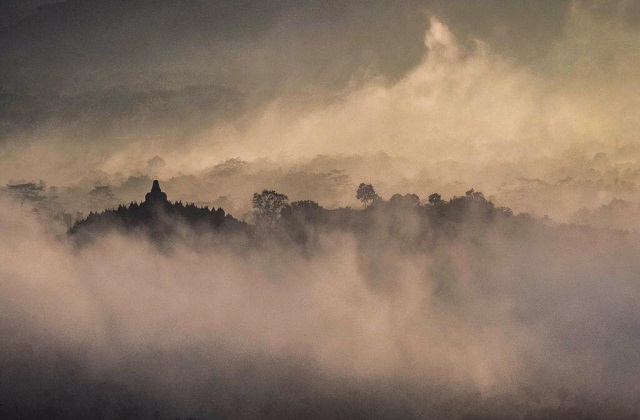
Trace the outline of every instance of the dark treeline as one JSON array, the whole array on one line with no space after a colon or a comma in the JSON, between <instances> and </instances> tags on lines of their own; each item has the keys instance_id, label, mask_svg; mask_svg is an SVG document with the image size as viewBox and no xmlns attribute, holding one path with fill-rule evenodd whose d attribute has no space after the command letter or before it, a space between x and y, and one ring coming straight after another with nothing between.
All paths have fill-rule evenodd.
<instances>
[{"instance_id":1,"label":"dark treeline","mask_svg":"<svg viewBox=\"0 0 640 420\"><path fill-rule=\"evenodd\" d=\"M115 209L108 209L100 213L90 213L87 218L75 223L69 232L81 241L91 240L97 234L112 230L127 233L145 233L152 239L159 241L172 237L184 226L188 226L195 232L242 232L247 230L247 224L226 213L222 208L199 207L192 203L172 202L168 201L165 193L161 191L157 179L142 203L132 203L128 206L120 205Z\"/></svg>"},{"instance_id":2,"label":"dark treeline","mask_svg":"<svg viewBox=\"0 0 640 420\"><path fill-rule=\"evenodd\" d=\"M170 238L187 226L192 235L238 234L256 244L274 240L312 247L322 232L345 232L354 234L361 239L371 235L382 236L401 247L408 247L412 249L429 249L443 236L454 236L470 227L477 229L497 221L510 221L519 226L532 220L528 215L513 216L510 209L496 206L481 193L471 189L463 196L455 196L449 200L443 200L438 193L431 194L423 205L416 194L396 194L386 201L376 194L373 185L361 184L355 195L364 204L361 209L347 208L327 209L316 202L307 200L289 202L288 197L273 190L264 190L260 193L255 193L252 200L254 225L237 219L220 208L199 207L195 205L168 201L155 180L152 190L141 204L136 203L97 213L90 213L88 217L75 223L69 232L81 242L93 239L98 234L113 230L128 233L144 233L157 242Z\"/></svg>"}]
</instances>

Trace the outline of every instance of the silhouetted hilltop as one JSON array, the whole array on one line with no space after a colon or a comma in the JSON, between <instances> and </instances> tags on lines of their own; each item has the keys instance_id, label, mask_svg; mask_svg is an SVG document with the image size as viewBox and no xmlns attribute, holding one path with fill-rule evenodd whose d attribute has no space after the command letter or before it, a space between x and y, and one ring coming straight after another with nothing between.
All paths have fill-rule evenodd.
<instances>
[{"instance_id":1,"label":"silhouetted hilltop","mask_svg":"<svg viewBox=\"0 0 640 420\"><path fill-rule=\"evenodd\" d=\"M177 232L182 227L187 226L196 231L217 232L230 232L243 231L249 228L247 224L236 219L221 208L199 207L193 204L186 204L168 201L166 193L162 192L158 181L154 179L151 191L145 195L145 201L139 204L134 202L127 206L121 205L112 210L108 210L98 213L90 213L87 218L78 222L70 229L69 233L81 239L89 239L93 235L113 230L125 232L137 232L150 235L154 239L161 239Z\"/></svg>"},{"instance_id":2,"label":"silhouetted hilltop","mask_svg":"<svg viewBox=\"0 0 640 420\"><path fill-rule=\"evenodd\" d=\"M229 233L242 234L254 245L264 244L273 240L313 246L322 232L340 232L353 234L362 246L372 243L380 244L381 237L385 245L405 250L432 249L440 238L457 236L461 234L481 234L493 226L521 228L532 219L526 215L514 216L508 208L497 207L481 193L471 189L463 196L444 201L439 194L432 194L424 205L416 194L395 194L387 202L379 197L371 185L361 184L356 195L363 203L363 209L348 208L326 209L316 202L308 200L289 202L286 195L269 190L254 194L252 202L254 208L255 226L238 220L224 212L222 208L197 207L193 204L171 203L160 187L156 179L142 204L132 203L127 207L121 205L116 209L90 214L86 219L76 223L69 232L81 241L115 230L127 233L138 232L149 235L152 240L161 240L179 234L188 239L205 234Z\"/></svg>"},{"instance_id":3,"label":"silhouetted hilltop","mask_svg":"<svg viewBox=\"0 0 640 420\"><path fill-rule=\"evenodd\" d=\"M255 193L252 201L257 233L253 239L258 242L264 239L291 242L312 248L318 244L323 233L345 233L353 236L359 246L366 247L394 248L401 252L430 251L443 239L463 236L470 241L481 238L493 229L501 229L510 232L530 230L542 225L526 214L514 216L510 209L496 206L481 193L471 189L462 196L456 196L449 200L443 200L439 194L432 194L424 203L416 194L394 195L387 201L379 197L371 185L361 184L356 195L364 205L360 208L346 208L326 209L316 202L308 200L289 202L287 196L271 190ZM373 249L369 254L375 254Z\"/></svg>"}]
</instances>

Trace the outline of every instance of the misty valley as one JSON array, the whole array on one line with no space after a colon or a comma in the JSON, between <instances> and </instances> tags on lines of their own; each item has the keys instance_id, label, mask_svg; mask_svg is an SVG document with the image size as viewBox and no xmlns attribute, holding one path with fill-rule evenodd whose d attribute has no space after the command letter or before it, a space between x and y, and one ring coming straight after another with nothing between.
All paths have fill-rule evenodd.
<instances>
[{"instance_id":1,"label":"misty valley","mask_svg":"<svg viewBox=\"0 0 640 420\"><path fill-rule=\"evenodd\" d=\"M447 200L434 192L425 200L411 193L380 197L372 185L362 183L354 194L362 206L328 209L311 200L289 202L287 195L268 189L253 194L251 223L237 219L223 210L174 202L155 180L143 201L88 214L65 231L55 227L69 220L47 212L42 200L10 187L4 188L1 255L2 279L2 342L0 410L1 416L27 418L317 418L498 418L578 418L590 416L633 418L637 414L638 310L640 234L544 221L497 206L473 189Z\"/></svg>"},{"instance_id":2,"label":"misty valley","mask_svg":"<svg viewBox=\"0 0 640 420\"><path fill-rule=\"evenodd\" d=\"M640 0L0 0L0 420L83 419L451 419L455 420L640 419Z\"/></svg>"}]
</instances>

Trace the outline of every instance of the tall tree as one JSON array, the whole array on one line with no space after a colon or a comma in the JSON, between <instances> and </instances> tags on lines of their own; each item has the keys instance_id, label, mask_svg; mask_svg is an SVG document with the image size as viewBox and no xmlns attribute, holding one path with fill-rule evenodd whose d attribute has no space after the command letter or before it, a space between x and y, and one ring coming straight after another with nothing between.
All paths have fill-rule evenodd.
<instances>
[{"instance_id":1,"label":"tall tree","mask_svg":"<svg viewBox=\"0 0 640 420\"><path fill-rule=\"evenodd\" d=\"M371 203L375 201L381 199L376 193L373 186L370 184L361 183L358 188L356 194L356 198L362 202L365 207L366 207Z\"/></svg>"},{"instance_id":2,"label":"tall tree","mask_svg":"<svg viewBox=\"0 0 640 420\"><path fill-rule=\"evenodd\" d=\"M432 193L428 198L428 202L433 205L434 205L438 204L442 202L442 198L440 194L436 193Z\"/></svg>"},{"instance_id":3,"label":"tall tree","mask_svg":"<svg viewBox=\"0 0 640 420\"><path fill-rule=\"evenodd\" d=\"M288 206L288 198L285 194L280 194L272 190L263 190L262 193L254 193L252 201L253 208L255 209L256 221L260 224L273 225L280 217L283 209Z\"/></svg>"},{"instance_id":4,"label":"tall tree","mask_svg":"<svg viewBox=\"0 0 640 420\"><path fill-rule=\"evenodd\" d=\"M118 201L110 186L106 185L101 186L97 186L89 192L90 204L91 210L100 211L117 206Z\"/></svg>"}]
</instances>

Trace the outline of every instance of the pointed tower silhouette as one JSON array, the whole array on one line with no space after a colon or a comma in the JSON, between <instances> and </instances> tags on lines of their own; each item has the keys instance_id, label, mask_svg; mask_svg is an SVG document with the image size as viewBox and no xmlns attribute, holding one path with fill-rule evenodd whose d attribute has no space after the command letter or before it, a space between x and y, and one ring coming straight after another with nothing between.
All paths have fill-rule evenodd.
<instances>
[{"instance_id":1,"label":"pointed tower silhouette","mask_svg":"<svg viewBox=\"0 0 640 420\"><path fill-rule=\"evenodd\" d=\"M162 192L161 188L160 188L158 180L154 180L153 183L152 188L150 192L146 194L145 199L145 203L164 203L168 202L166 193Z\"/></svg>"}]
</instances>

